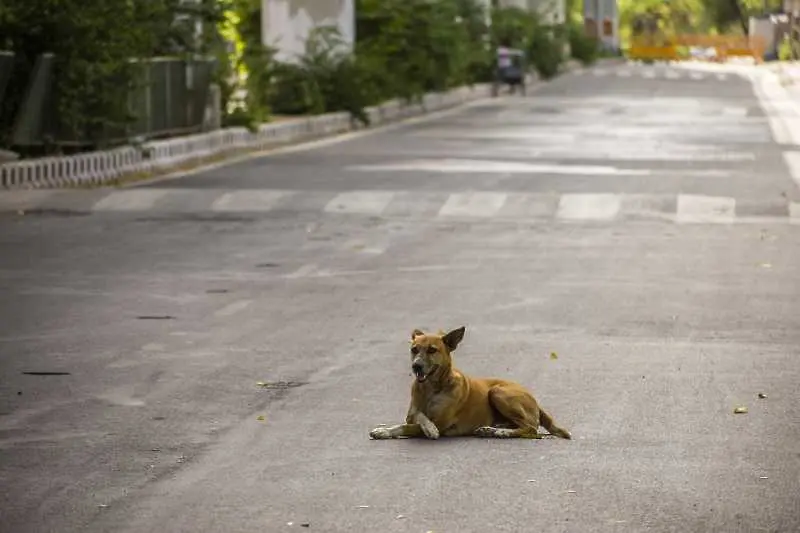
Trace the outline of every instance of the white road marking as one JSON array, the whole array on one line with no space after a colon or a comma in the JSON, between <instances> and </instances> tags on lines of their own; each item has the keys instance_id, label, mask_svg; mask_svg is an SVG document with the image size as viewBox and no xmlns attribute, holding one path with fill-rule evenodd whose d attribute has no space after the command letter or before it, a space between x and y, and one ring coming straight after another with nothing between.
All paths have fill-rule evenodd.
<instances>
[{"instance_id":1,"label":"white road marking","mask_svg":"<svg viewBox=\"0 0 800 533\"><path fill-rule=\"evenodd\" d=\"M642 76L647 79L655 79L656 75L655 71L653 70L647 69L649 70L645 70L642 72Z\"/></svg>"},{"instance_id":2,"label":"white road marking","mask_svg":"<svg viewBox=\"0 0 800 533\"><path fill-rule=\"evenodd\" d=\"M284 276L285 278L292 279L296 279L311 276L317 269L317 264L305 264L293 272Z\"/></svg>"},{"instance_id":3,"label":"white road marking","mask_svg":"<svg viewBox=\"0 0 800 533\"><path fill-rule=\"evenodd\" d=\"M381 214L391 201L395 193L388 191L349 191L338 195L328 202L324 209L326 212L337 213L349 213L370 214L377 215Z\"/></svg>"},{"instance_id":4,"label":"white road marking","mask_svg":"<svg viewBox=\"0 0 800 533\"><path fill-rule=\"evenodd\" d=\"M703 73L695 72L690 72L690 78L694 80L701 80L705 78L705 76Z\"/></svg>"},{"instance_id":5,"label":"white road marking","mask_svg":"<svg viewBox=\"0 0 800 533\"><path fill-rule=\"evenodd\" d=\"M212 203L211 210L217 212L264 212L273 209L280 201L295 193L291 191L269 190L240 190L223 194Z\"/></svg>"},{"instance_id":6,"label":"white road marking","mask_svg":"<svg viewBox=\"0 0 800 533\"><path fill-rule=\"evenodd\" d=\"M793 224L800 224L800 202L791 202L789 206L789 210L790 222Z\"/></svg>"},{"instance_id":7,"label":"white road marking","mask_svg":"<svg viewBox=\"0 0 800 533\"><path fill-rule=\"evenodd\" d=\"M601 193L599 194L564 194L560 198L556 215L559 218L573 220L611 220L615 218L619 212L621 207L621 197L616 194L611 194Z\"/></svg>"},{"instance_id":8,"label":"white road marking","mask_svg":"<svg viewBox=\"0 0 800 533\"><path fill-rule=\"evenodd\" d=\"M397 271L402 272L424 272L433 271L431 272L453 270L453 265L422 265L420 266L397 267Z\"/></svg>"},{"instance_id":9,"label":"white road marking","mask_svg":"<svg viewBox=\"0 0 800 533\"><path fill-rule=\"evenodd\" d=\"M618 77L628 78L632 76L632 72L629 70L621 70L616 72Z\"/></svg>"},{"instance_id":10,"label":"white road marking","mask_svg":"<svg viewBox=\"0 0 800 533\"><path fill-rule=\"evenodd\" d=\"M727 79L727 75L726 74L718 73L716 76L719 81L724 81Z\"/></svg>"},{"instance_id":11,"label":"white road marking","mask_svg":"<svg viewBox=\"0 0 800 533\"><path fill-rule=\"evenodd\" d=\"M748 111L746 107L723 107L722 114L726 116L742 117L746 117Z\"/></svg>"},{"instance_id":12,"label":"white road marking","mask_svg":"<svg viewBox=\"0 0 800 533\"><path fill-rule=\"evenodd\" d=\"M229 317L238 313L246 309L252 304L252 300L239 300L228 305L218 310L214 313L214 316L219 317Z\"/></svg>"},{"instance_id":13,"label":"white road marking","mask_svg":"<svg viewBox=\"0 0 800 533\"><path fill-rule=\"evenodd\" d=\"M794 151L787 151L783 153L783 157L792 178L799 187L800 185L800 152Z\"/></svg>"},{"instance_id":14,"label":"white road marking","mask_svg":"<svg viewBox=\"0 0 800 533\"><path fill-rule=\"evenodd\" d=\"M724 197L682 194L678 196L676 220L679 223L730 223L734 222L736 200L731 197Z\"/></svg>"},{"instance_id":15,"label":"white road marking","mask_svg":"<svg viewBox=\"0 0 800 533\"><path fill-rule=\"evenodd\" d=\"M320 278L338 277L347 276L357 276L373 274L377 274L379 272L376 270L372 270L363 269L359 270L343 270L339 271L325 270L320 270L313 274L313 277Z\"/></svg>"},{"instance_id":16,"label":"white road marking","mask_svg":"<svg viewBox=\"0 0 800 533\"><path fill-rule=\"evenodd\" d=\"M385 252L386 248L381 246L368 246L364 241L358 240L350 240L343 245L342 248L351 251L355 251L362 254L373 255L379 255Z\"/></svg>"},{"instance_id":17,"label":"white road marking","mask_svg":"<svg viewBox=\"0 0 800 533\"><path fill-rule=\"evenodd\" d=\"M664 76L668 79L675 80L680 79L682 78L682 74L673 70L667 70Z\"/></svg>"},{"instance_id":18,"label":"white road marking","mask_svg":"<svg viewBox=\"0 0 800 533\"><path fill-rule=\"evenodd\" d=\"M507 198L507 194L494 192L474 192L472 193L455 193L450 195L445 203L439 211L438 216L443 217L453 216L476 217L490 217L499 211L505 203Z\"/></svg>"},{"instance_id":19,"label":"white road marking","mask_svg":"<svg viewBox=\"0 0 800 533\"><path fill-rule=\"evenodd\" d=\"M156 343L149 343L142 346L141 350L145 352L163 352L166 348L164 344Z\"/></svg>"},{"instance_id":20,"label":"white road marking","mask_svg":"<svg viewBox=\"0 0 800 533\"><path fill-rule=\"evenodd\" d=\"M94 211L140 211L152 209L157 201L173 191L172 189L148 189L142 188L114 192L95 203L92 209Z\"/></svg>"}]
</instances>

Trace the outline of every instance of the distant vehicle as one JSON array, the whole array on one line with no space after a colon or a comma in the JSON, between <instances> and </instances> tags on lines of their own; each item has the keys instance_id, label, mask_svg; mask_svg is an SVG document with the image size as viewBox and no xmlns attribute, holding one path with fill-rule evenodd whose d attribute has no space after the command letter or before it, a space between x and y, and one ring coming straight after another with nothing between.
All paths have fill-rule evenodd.
<instances>
[{"instance_id":1,"label":"distant vehicle","mask_svg":"<svg viewBox=\"0 0 800 533\"><path fill-rule=\"evenodd\" d=\"M497 50L497 67L495 73L495 77L492 88L492 96L497 96L500 84L508 85L512 94L516 92L516 88L519 87L523 96L526 94L526 85L525 78L526 64L524 51L517 49L500 46Z\"/></svg>"}]
</instances>

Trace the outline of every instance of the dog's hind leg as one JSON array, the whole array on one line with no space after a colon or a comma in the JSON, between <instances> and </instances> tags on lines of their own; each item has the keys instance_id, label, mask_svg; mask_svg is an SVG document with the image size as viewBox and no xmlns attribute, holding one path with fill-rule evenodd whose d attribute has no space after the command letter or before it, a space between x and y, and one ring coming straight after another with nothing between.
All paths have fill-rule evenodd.
<instances>
[{"instance_id":1,"label":"dog's hind leg","mask_svg":"<svg viewBox=\"0 0 800 533\"><path fill-rule=\"evenodd\" d=\"M519 390L515 387L497 386L489 390L488 400L494 408L514 426L513 428L504 428L488 426L481 427L474 431L474 436L501 438L529 438L534 439L541 438L538 432L540 414L538 406L532 396L523 390Z\"/></svg>"},{"instance_id":2,"label":"dog's hind leg","mask_svg":"<svg viewBox=\"0 0 800 533\"><path fill-rule=\"evenodd\" d=\"M539 412L541 417L539 418L541 426L548 430L549 433L555 436L566 439L570 439L572 438L571 434L567 430L560 427L556 425L552 417L542 409L540 407Z\"/></svg>"}]
</instances>

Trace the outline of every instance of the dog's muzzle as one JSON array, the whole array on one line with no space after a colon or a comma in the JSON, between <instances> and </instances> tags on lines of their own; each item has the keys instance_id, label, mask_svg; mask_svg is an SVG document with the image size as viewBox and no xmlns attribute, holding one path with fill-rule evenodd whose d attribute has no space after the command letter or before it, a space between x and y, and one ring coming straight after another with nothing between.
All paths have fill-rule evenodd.
<instances>
[{"instance_id":1,"label":"dog's muzzle","mask_svg":"<svg viewBox=\"0 0 800 533\"><path fill-rule=\"evenodd\" d=\"M428 377L436 368L436 366L433 367L429 373L425 374L424 364L416 362L412 364L412 370L418 382L424 382Z\"/></svg>"}]
</instances>

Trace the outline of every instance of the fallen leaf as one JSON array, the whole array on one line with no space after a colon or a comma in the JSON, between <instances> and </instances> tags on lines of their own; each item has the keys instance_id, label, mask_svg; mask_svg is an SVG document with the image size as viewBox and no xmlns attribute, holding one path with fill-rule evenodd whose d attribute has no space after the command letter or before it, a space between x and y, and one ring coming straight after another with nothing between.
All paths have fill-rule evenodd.
<instances>
[{"instance_id":1,"label":"fallen leaf","mask_svg":"<svg viewBox=\"0 0 800 533\"><path fill-rule=\"evenodd\" d=\"M734 411L735 414L747 414L748 412L748 408L744 406L740 406L735 408Z\"/></svg>"},{"instance_id":2,"label":"fallen leaf","mask_svg":"<svg viewBox=\"0 0 800 533\"><path fill-rule=\"evenodd\" d=\"M551 360L555 360L558 359L558 356L556 352L551 352L550 354L550 358Z\"/></svg>"},{"instance_id":3,"label":"fallen leaf","mask_svg":"<svg viewBox=\"0 0 800 533\"><path fill-rule=\"evenodd\" d=\"M105 509L103 508L107 508L110 507L106 504L100 504L99 503L98 508Z\"/></svg>"},{"instance_id":4,"label":"fallen leaf","mask_svg":"<svg viewBox=\"0 0 800 533\"><path fill-rule=\"evenodd\" d=\"M762 263L759 265L763 268L768 269L772 268L772 267L771 263Z\"/></svg>"},{"instance_id":5,"label":"fallen leaf","mask_svg":"<svg viewBox=\"0 0 800 533\"><path fill-rule=\"evenodd\" d=\"M265 416L263 415L259 415L258 417L257 415L257 420L260 421L265 421Z\"/></svg>"},{"instance_id":6,"label":"fallen leaf","mask_svg":"<svg viewBox=\"0 0 800 533\"><path fill-rule=\"evenodd\" d=\"M768 396L764 393L759 393L758 396L759 399L766 399L767 397Z\"/></svg>"},{"instance_id":7,"label":"fallen leaf","mask_svg":"<svg viewBox=\"0 0 800 533\"><path fill-rule=\"evenodd\" d=\"M257 381L257 386L262 387L266 387L267 385L267 383L260 381L258 383Z\"/></svg>"},{"instance_id":8,"label":"fallen leaf","mask_svg":"<svg viewBox=\"0 0 800 533\"><path fill-rule=\"evenodd\" d=\"M530 479L526 481L530 483L536 482L536 480L534 479Z\"/></svg>"},{"instance_id":9,"label":"fallen leaf","mask_svg":"<svg viewBox=\"0 0 800 533\"><path fill-rule=\"evenodd\" d=\"M310 528L310 523L302 523L301 526L302 527L306 528Z\"/></svg>"},{"instance_id":10,"label":"fallen leaf","mask_svg":"<svg viewBox=\"0 0 800 533\"><path fill-rule=\"evenodd\" d=\"M761 476L758 478L763 480L768 479L768 476Z\"/></svg>"},{"instance_id":11,"label":"fallen leaf","mask_svg":"<svg viewBox=\"0 0 800 533\"><path fill-rule=\"evenodd\" d=\"M401 514L396 516L396 519L404 519L407 518L403 515Z\"/></svg>"},{"instance_id":12,"label":"fallen leaf","mask_svg":"<svg viewBox=\"0 0 800 533\"><path fill-rule=\"evenodd\" d=\"M568 490L567 493L571 493L572 494L577 493L577 491L573 490Z\"/></svg>"},{"instance_id":13,"label":"fallen leaf","mask_svg":"<svg viewBox=\"0 0 800 533\"><path fill-rule=\"evenodd\" d=\"M362 508L363 509L371 507L367 505L361 505L359 506L358 507L358 508Z\"/></svg>"}]
</instances>

